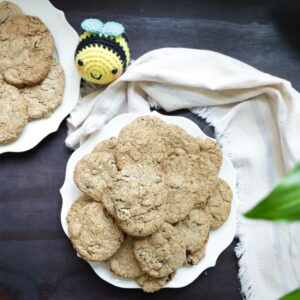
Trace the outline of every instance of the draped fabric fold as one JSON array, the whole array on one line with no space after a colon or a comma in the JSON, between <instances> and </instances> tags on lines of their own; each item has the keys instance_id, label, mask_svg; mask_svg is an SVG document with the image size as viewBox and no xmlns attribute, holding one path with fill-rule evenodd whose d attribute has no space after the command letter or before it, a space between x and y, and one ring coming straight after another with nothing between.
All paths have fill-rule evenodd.
<instances>
[{"instance_id":1,"label":"draped fabric fold","mask_svg":"<svg viewBox=\"0 0 300 300\"><path fill-rule=\"evenodd\" d=\"M247 220L241 214L253 206L272 189L277 182L300 158L300 95L287 81L262 72L244 63L224 55L210 51L179 48L164 48L149 52L136 60L120 78L105 89L81 98L68 120L69 132L66 143L70 148L75 148L88 139L89 134L99 129L117 115L128 112L145 113L150 112L150 106L160 107L168 111L186 108L203 117L215 127L216 139L233 163L238 175L238 192L241 203L237 235L241 241L236 248L240 268L239 273L243 293L247 299L275 299L300 285L300 226L298 222L291 224L276 224L268 222Z\"/></svg>"}]
</instances>

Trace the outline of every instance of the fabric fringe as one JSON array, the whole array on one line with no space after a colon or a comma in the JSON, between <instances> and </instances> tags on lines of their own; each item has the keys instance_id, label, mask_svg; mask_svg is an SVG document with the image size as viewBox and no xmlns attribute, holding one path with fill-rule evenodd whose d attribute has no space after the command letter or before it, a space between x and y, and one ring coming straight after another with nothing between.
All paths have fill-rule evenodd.
<instances>
[{"instance_id":1,"label":"fabric fringe","mask_svg":"<svg viewBox=\"0 0 300 300\"><path fill-rule=\"evenodd\" d=\"M235 248L234 247L235 253L238 259L239 270L238 277L240 281L241 287L241 292L244 299L250 300L254 300L255 298L248 270L247 255L245 248L245 235L243 230L243 226L241 220L241 202L238 208L239 211L237 219L237 228L236 237L238 237L239 241ZM233 160L233 153L229 150L229 146L231 143L231 139L228 135L224 134L224 127L221 120L215 118L214 114L214 110L211 106L210 108L205 107L203 108L197 108L190 110L194 113L202 118L210 125L214 127L215 131L215 138L219 143L222 149L225 154L229 159ZM236 171L237 193L239 193L239 175Z\"/></svg>"}]
</instances>

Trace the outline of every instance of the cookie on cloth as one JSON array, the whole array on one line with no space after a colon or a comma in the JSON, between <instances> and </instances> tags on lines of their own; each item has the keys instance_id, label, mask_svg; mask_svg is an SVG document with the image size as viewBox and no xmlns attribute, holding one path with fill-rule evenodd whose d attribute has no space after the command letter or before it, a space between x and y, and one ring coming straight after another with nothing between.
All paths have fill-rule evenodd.
<instances>
[{"instance_id":1,"label":"cookie on cloth","mask_svg":"<svg viewBox=\"0 0 300 300\"><path fill-rule=\"evenodd\" d=\"M194 252L198 252L204 248L208 239L209 233L210 228L211 218L209 213L202 209L193 209L184 219L175 226L178 230L186 244L187 262L189 263L191 260L191 256L195 256Z\"/></svg>"},{"instance_id":2,"label":"cookie on cloth","mask_svg":"<svg viewBox=\"0 0 300 300\"><path fill-rule=\"evenodd\" d=\"M115 217L119 225L127 234L140 237L149 235L157 231L165 220L166 208L166 201L167 193L166 188L162 181L162 177L159 170L151 166L145 165L126 165L118 174L112 191L115 213Z\"/></svg>"},{"instance_id":3,"label":"cookie on cloth","mask_svg":"<svg viewBox=\"0 0 300 300\"><path fill-rule=\"evenodd\" d=\"M180 233L175 227L168 223L164 223L159 230L150 236L138 239L134 243L134 253L143 271L152 277L160 278L166 276L167 276L175 271L185 263L186 257L186 245Z\"/></svg>"},{"instance_id":4,"label":"cookie on cloth","mask_svg":"<svg viewBox=\"0 0 300 300\"><path fill-rule=\"evenodd\" d=\"M175 272L172 273L168 275L160 278L158 278L152 277L146 274L144 274L138 278L137 277L136 281L142 288L144 292L146 292L151 293L159 290L164 286L174 277L175 273Z\"/></svg>"},{"instance_id":5,"label":"cookie on cloth","mask_svg":"<svg viewBox=\"0 0 300 300\"><path fill-rule=\"evenodd\" d=\"M43 22L38 17L22 15L10 18L0 25L0 73L2 78L7 82L16 86L33 85L38 83L46 77L50 70L52 63L52 58L55 47L54 40L49 30Z\"/></svg>"},{"instance_id":6,"label":"cookie on cloth","mask_svg":"<svg viewBox=\"0 0 300 300\"><path fill-rule=\"evenodd\" d=\"M21 9L17 5L12 3L8 1L2 1L4 2L0 2L0 24L4 23L7 20L12 17L17 16L24 15L24 14Z\"/></svg>"},{"instance_id":7,"label":"cookie on cloth","mask_svg":"<svg viewBox=\"0 0 300 300\"><path fill-rule=\"evenodd\" d=\"M71 241L74 247L80 256L87 261L104 261L108 259L118 251L124 239L124 235L115 222L113 218L109 216L101 203L93 201L88 196L80 196L72 205L67 216L68 229Z\"/></svg>"},{"instance_id":8,"label":"cookie on cloth","mask_svg":"<svg viewBox=\"0 0 300 300\"><path fill-rule=\"evenodd\" d=\"M133 279L141 276L143 273L135 257L133 250L133 238L127 235L124 240L124 241L121 246L117 253L111 257L108 261L108 266L109 264L110 269L115 275L127 278L131 278Z\"/></svg>"},{"instance_id":9,"label":"cookie on cloth","mask_svg":"<svg viewBox=\"0 0 300 300\"><path fill-rule=\"evenodd\" d=\"M205 209L211 216L211 229L216 229L220 227L227 219L230 213L231 209L231 204L233 196L232 191L229 185L222 179L218 178L215 186L210 195L208 199L207 204Z\"/></svg>"},{"instance_id":10,"label":"cookie on cloth","mask_svg":"<svg viewBox=\"0 0 300 300\"><path fill-rule=\"evenodd\" d=\"M17 139L22 132L24 128L28 121L27 106L26 102L22 96L17 88L4 82L5 81L0 80L0 144L6 144L12 142Z\"/></svg>"},{"instance_id":11,"label":"cookie on cloth","mask_svg":"<svg viewBox=\"0 0 300 300\"><path fill-rule=\"evenodd\" d=\"M52 65L50 70L46 78L42 80L39 84L21 89L21 92L24 98L27 102L29 119L31 120L45 118L50 116L57 107L61 104L64 92L65 80L64 71L59 62L55 59L53 59Z\"/></svg>"},{"instance_id":12,"label":"cookie on cloth","mask_svg":"<svg viewBox=\"0 0 300 300\"><path fill-rule=\"evenodd\" d=\"M118 172L115 160L113 154L108 152L96 153L85 155L76 165L74 172L74 181L77 186L81 191L89 196L96 201L101 202L102 200L103 193L112 188L116 176Z\"/></svg>"}]
</instances>

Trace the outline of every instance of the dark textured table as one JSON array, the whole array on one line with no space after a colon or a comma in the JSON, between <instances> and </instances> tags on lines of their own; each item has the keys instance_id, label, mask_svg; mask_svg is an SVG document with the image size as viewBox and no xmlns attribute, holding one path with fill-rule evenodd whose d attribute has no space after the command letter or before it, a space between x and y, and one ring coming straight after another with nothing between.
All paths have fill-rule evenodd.
<instances>
[{"instance_id":1,"label":"dark textured table","mask_svg":"<svg viewBox=\"0 0 300 300\"><path fill-rule=\"evenodd\" d=\"M61 200L59 189L63 183L66 163L71 153L65 146L66 127L64 121L58 131L50 135L33 150L19 154L5 154L0 157L0 299L141 299L186 299L240 299L237 261L233 250L236 240L219 257L215 268L210 268L189 286L178 290L172 289L164 289L152 295L145 295L139 290L125 290L114 287L98 278L87 264L77 257L69 241L63 233L60 223ZM298 31L300 20L300 3L296 1L266 1L215 0L131 1L117 0L105 1L95 0L75 1L67 0L63 1L53 0L55 6L65 11L68 20L78 30L82 19L89 17L97 17L103 20L115 20L124 23L131 42L132 57L136 58L150 50L161 47L189 47L214 50L235 57L264 71L290 80L296 88L300 87L298 80L300 72L300 35ZM212 136L213 130L198 118L186 111L174 112L190 118Z\"/></svg>"}]
</instances>

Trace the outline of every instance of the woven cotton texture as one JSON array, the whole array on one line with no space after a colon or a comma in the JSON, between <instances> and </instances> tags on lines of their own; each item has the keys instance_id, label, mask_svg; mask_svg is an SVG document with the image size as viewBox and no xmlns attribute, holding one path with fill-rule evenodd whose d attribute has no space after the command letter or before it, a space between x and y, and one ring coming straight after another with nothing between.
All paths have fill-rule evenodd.
<instances>
[{"instance_id":1,"label":"woven cotton texture","mask_svg":"<svg viewBox=\"0 0 300 300\"><path fill-rule=\"evenodd\" d=\"M275 299L300 285L300 225L298 221L292 224L277 224L269 222L247 220L241 214L253 206L272 189L278 181L300 158L300 96L287 81L262 72L237 60L211 51L176 48L164 48L147 53L132 64L120 78L101 92L82 98L68 120L70 130L66 142L69 147L75 148L85 141L90 133L98 130L118 114L127 112L148 113L151 105L161 107L167 111L172 111L185 108L191 109L215 127L216 137L226 155L230 157L237 171L238 179L238 193L241 203L237 235L241 241L236 248L240 268L239 273L243 293L247 299Z\"/></svg>"}]
</instances>

